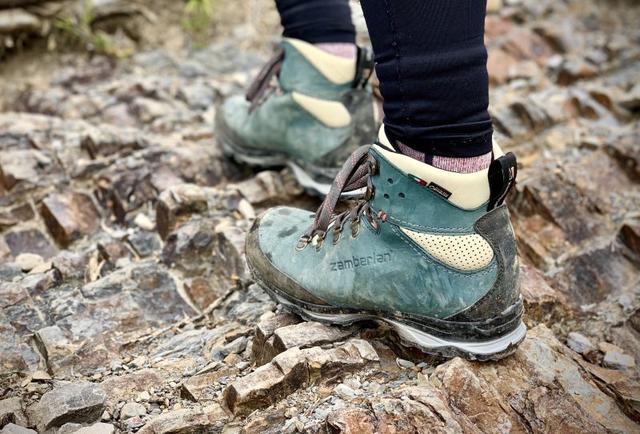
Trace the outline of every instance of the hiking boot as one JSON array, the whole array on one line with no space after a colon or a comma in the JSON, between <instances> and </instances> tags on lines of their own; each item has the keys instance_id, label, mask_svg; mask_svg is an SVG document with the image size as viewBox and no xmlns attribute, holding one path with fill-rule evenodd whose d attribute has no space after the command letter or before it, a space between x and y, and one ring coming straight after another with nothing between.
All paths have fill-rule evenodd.
<instances>
[{"instance_id":1,"label":"hiking boot","mask_svg":"<svg viewBox=\"0 0 640 434\"><path fill-rule=\"evenodd\" d=\"M523 304L519 289L519 267L514 236L504 199L515 182L516 160L511 152L505 155L494 145L494 159L489 169L467 175L444 171L395 152L382 132L378 144L357 149L344 165L329 193L316 214L291 207L276 207L257 218L247 238L246 251L249 266L255 279L276 301L305 319L343 325L369 319L386 321L396 330L402 342L428 353L449 357L460 356L477 360L497 360L513 352L526 335L526 328L522 322ZM367 188L366 196L348 211L335 215L333 211L342 191L351 190Z\"/></svg>"},{"instance_id":2,"label":"hiking boot","mask_svg":"<svg viewBox=\"0 0 640 434\"><path fill-rule=\"evenodd\" d=\"M309 192L322 195L328 193L332 181L344 161L357 146L369 142L376 132L375 109L371 90L367 83L373 69L373 60L368 51L359 48L357 59L348 59L330 54L313 45L297 39L284 39L276 55L263 69L245 97L233 97L226 101L216 117L216 129L225 153L239 162L259 167L290 166L299 183Z\"/></svg>"}]
</instances>

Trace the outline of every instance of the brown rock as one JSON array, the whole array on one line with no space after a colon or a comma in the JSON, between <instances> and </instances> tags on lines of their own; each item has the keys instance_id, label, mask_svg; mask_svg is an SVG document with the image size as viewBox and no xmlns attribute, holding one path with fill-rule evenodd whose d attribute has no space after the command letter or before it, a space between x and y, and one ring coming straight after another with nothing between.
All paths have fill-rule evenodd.
<instances>
[{"instance_id":1,"label":"brown rock","mask_svg":"<svg viewBox=\"0 0 640 434\"><path fill-rule=\"evenodd\" d=\"M211 401L216 399L218 390L216 388L218 380L223 377L227 377L238 373L238 369L234 367L230 368L221 368L216 371L195 375L187 379L181 386L181 396L192 401Z\"/></svg>"},{"instance_id":2,"label":"brown rock","mask_svg":"<svg viewBox=\"0 0 640 434\"><path fill-rule=\"evenodd\" d=\"M362 368L370 363L379 361L378 355L368 342L358 339L351 339L344 344L332 349L324 350L319 347L314 347L302 350L297 347L291 348L284 352L277 355L271 362L260 367L251 373L237 380L224 390L224 404L235 414L247 414L255 409L269 406L303 386L321 380L330 380L347 372Z\"/></svg>"},{"instance_id":3,"label":"brown rock","mask_svg":"<svg viewBox=\"0 0 640 434\"><path fill-rule=\"evenodd\" d=\"M271 361L278 353L274 346L273 333L279 328L298 323L301 321L299 317L289 313L283 313L275 314L271 310L262 316L255 329L255 333L252 346L252 357L257 366L260 366Z\"/></svg>"},{"instance_id":4,"label":"brown rock","mask_svg":"<svg viewBox=\"0 0 640 434\"><path fill-rule=\"evenodd\" d=\"M606 393L614 398L622 407L626 415L636 422L640 424L640 384L626 373L620 371L608 369L589 363L575 356L576 362L580 364L583 368L591 374L598 387Z\"/></svg>"},{"instance_id":5,"label":"brown rock","mask_svg":"<svg viewBox=\"0 0 640 434\"><path fill-rule=\"evenodd\" d=\"M274 333L274 339L273 346L276 351L281 352L294 347L305 348L316 346L320 346L325 344L343 340L352 335L356 330L340 327L334 327L315 322L305 322L294 324L278 328Z\"/></svg>"},{"instance_id":6,"label":"brown rock","mask_svg":"<svg viewBox=\"0 0 640 434\"><path fill-rule=\"evenodd\" d=\"M55 166L52 159L44 152L33 150L25 150L19 149L6 151L4 149L0 154L0 183L5 190L11 191L17 184L36 185L44 180L42 176Z\"/></svg>"},{"instance_id":7,"label":"brown rock","mask_svg":"<svg viewBox=\"0 0 640 434\"><path fill-rule=\"evenodd\" d=\"M194 213L202 213L206 211L208 206L206 197L201 187L191 184L183 184L174 186L169 189L162 192L158 198L156 206L156 225L159 233L164 240L172 230L173 231L180 222L185 220Z\"/></svg>"},{"instance_id":8,"label":"brown rock","mask_svg":"<svg viewBox=\"0 0 640 434\"><path fill-rule=\"evenodd\" d=\"M22 400L18 397L13 397L0 400L0 426L3 426L9 423L14 423L18 425L27 425L27 419L24 413Z\"/></svg>"},{"instance_id":9,"label":"brown rock","mask_svg":"<svg viewBox=\"0 0 640 434\"><path fill-rule=\"evenodd\" d=\"M154 418L139 431L140 434L196 434L208 432L213 432L217 425L224 425L227 416L217 404L203 408L185 409L170 411Z\"/></svg>"},{"instance_id":10,"label":"brown rock","mask_svg":"<svg viewBox=\"0 0 640 434\"><path fill-rule=\"evenodd\" d=\"M603 432L602 426L607 430L622 432L631 432L638 428L624 415L614 400L600 390L573 358L576 354L567 350L545 326L539 326L529 331L528 336L514 355L495 364L475 364L458 358L437 367L431 381L448 394L449 403L466 415L473 424L483 432L528 432L532 429L541 432Z\"/></svg>"},{"instance_id":11,"label":"brown rock","mask_svg":"<svg viewBox=\"0 0 640 434\"><path fill-rule=\"evenodd\" d=\"M45 235L39 229L24 229L26 230L13 231L5 234L4 239L11 253L14 257L24 253L35 253L47 259L56 254L57 250L49 241Z\"/></svg>"},{"instance_id":12,"label":"brown rock","mask_svg":"<svg viewBox=\"0 0 640 434\"><path fill-rule=\"evenodd\" d=\"M98 421L105 408L105 394L100 386L92 383L67 383L56 385L54 389L46 393L41 397L40 401L29 409L30 418L34 420L40 431L62 426L66 423L92 423Z\"/></svg>"},{"instance_id":13,"label":"brown rock","mask_svg":"<svg viewBox=\"0 0 640 434\"><path fill-rule=\"evenodd\" d=\"M151 369L144 369L137 372L116 377L109 378L102 382L102 387L106 393L108 406L113 406L119 401L135 399L141 392L154 388L158 388L165 382L160 373Z\"/></svg>"},{"instance_id":14,"label":"brown rock","mask_svg":"<svg viewBox=\"0 0 640 434\"><path fill-rule=\"evenodd\" d=\"M487 63L487 67L491 83L495 85L499 85L507 82L510 76L510 70L518 64L517 59L503 50L499 49L489 50L489 55Z\"/></svg>"},{"instance_id":15,"label":"brown rock","mask_svg":"<svg viewBox=\"0 0 640 434\"><path fill-rule=\"evenodd\" d=\"M598 68L594 65L582 59L567 59L561 66L556 79L557 83L563 86L567 86L574 83L579 80L591 78L598 74Z\"/></svg>"},{"instance_id":16,"label":"brown rock","mask_svg":"<svg viewBox=\"0 0 640 434\"><path fill-rule=\"evenodd\" d=\"M53 236L60 245L65 246L85 235L91 234L99 228L100 219L100 215L90 197L85 194L75 192L64 196L60 195L51 195L43 200L40 211L43 218Z\"/></svg>"},{"instance_id":17,"label":"brown rock","mask_svg":"<svg viewBox=\"0 0 640 434\"><path fill-rule=\"evenodd\" d=\"M0 210L0 229L8 228L22 222L28 221L34 218L35 214L30 204L24 204L8 209Z\"/></svg>"},{"instance_id":18,"label":"brown rock","mask_svg":"<svg viewBox=\"0 0 640 434\"><path fill-rule=\"evenodd\" d=\"M253 372L235 381L224 392L224 401L228 408L235 414L247 414L257 408L266 407L291 393L308 381L308 374L305 357L297 347L277 356L274 361L258 368Z\"/></svg>"},{"instance_id":19,"label":"brown rock","mask_svg":"<svg viewBox=\"0 0 640 434\"><path fill-rule=\"evenodd\" d=\"M367 400L367 409L357 408L348 408L335 411L328 415L326 422L336 433L350 434L376 432L382 433L417 432L440 433L476 433L480 432L470 421L466 416L459 414L452 409L447 401L446 396L428 384L420 387L413 387L395 392L391 398L371 398Z\"/></svg>"},{"instance_id":20,"label":"brown rock","mask_svg":"<svg viewBox=\"0 0 640 434\"><path fill-rule=\"evenodd\" d=\"M542 38L529 30L519 27L518 29L511 32L508 39L502 48L507 52L523 60L534 60L541 64L543 64L553 53L552 49L549 46Z\"/></svg>"},{"instance_id":21,"label":"brown rock","mask_svg":"<svg viewBox=\"0 0 640 434\"><path fill-rule=\"evenodd\" d=\"M233 185L229 185L229 188L236 188L242 195L246 199L253 205L264 204L273 201L289 198L300 193L300 188L297 184L291 177L281 173L270 171L261 171L254 177L240 183Z\"/></svg>"},{"instance_id":22,"label":"brown rock","mask_svg":"<svg viewBox=\"0 0 640 434\"><path fill-rule=\"evenodd\" d=\"M58 372L65 363L65 359L74 353L74 348L58 326L50 326L40 329L35 335L35 341L40 351L44 356L47 363L47 367L54 373Z\"/></svg>"}]
</instances>

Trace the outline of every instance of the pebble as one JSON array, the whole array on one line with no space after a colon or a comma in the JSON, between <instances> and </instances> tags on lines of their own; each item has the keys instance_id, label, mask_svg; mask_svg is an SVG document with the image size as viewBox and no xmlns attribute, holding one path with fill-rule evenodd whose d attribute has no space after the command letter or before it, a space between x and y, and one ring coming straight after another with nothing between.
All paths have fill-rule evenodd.
<instances>
[{"instance_id":1,"label":"pebble","mask_svg":"<svg viewBox=\"0 0 640 434\"><path fill-rule=\"evenodd\" d=\"M411 369L415 367L415 365L413 362L400 358L396 358L396 362L399 367L402 368L407 369Z\"/></svg>"},{"instance_id":2,"label":"pebble","mask_svg":"<svg viewBox=\"0 0 640 434\"><path fill-rule=\"evenodd\" d=\"M353 398L357 395L355 391L350 387L343 383L341 383L335 387L333 391L336 395L345 400L348 400Z\"/></svg>"},{"instance_id":3,"label":"pebble","mask_svg":"<svg viewBox=\"0 0 640 434\"><path fill-rule=\"evenodd\" d=\"M620 353L621 352L608 351L605 355L602 363L604 367L617 370L622 370L631 369L635 367L635 360L632 356Z\"/></svg>"},{"instance_id":4,"label":"pebble","mask_svg":"<svg viewBox=\"0 0 640 434\"><path fill-rule=\"evenodd\" d=\"M146 408L142 404L134 402L127 402L122 408L120 412L120 419L124 420L138 416L142 416L146 415Z\"/></svg>"},{"instance_id":5,"label":"pebble","mask_svg":"<svg viewBox=\"0 0 640 434\"><path fill-rule=\"evenodd\" d=\"M598 343L598 348L601 352L606 354L607 352L624 353L623 349L613 344L606 342L602 342Z\"/></svg>"},{"instance_id":6,"label":"pebble","mask_svg":"<svg viewBox=\"0 0 640 434\"><path fill-rule=\"evenodd\" d=\"M5 425L3 429L1 431L0 429L0 434L37 434L37 432L31 429L26 428L16 425L12 423L8 423L10 424Z\"/></svg>"},{"instance_id":7,"label":"pebble","mask_svg":"<svg viewBox=\"0 0 640 434\"><path fill-rule=\"evenodd\" d=\"M141 213L137 214L134 220L134 224L135 224L143 230L152 231L155 229L155 225L153 221L145 214L144 213Z\"/></svg>"},{"instance_id":8,"label":"pebble","mask_svg":"<svg viewBox=\"0 0 640 434\"><path fill-rule=\"evenodd\" d=\"M35 268L42 265L45 262L41 255L29 253L24 253L19 255L15 258L15 262L21 270L26 272L30 271Z\"/></svg>"},{"instance_id":9,"label":"pebble","mask_svg":"<svg viewBox=\"0 0 640 434\"><path fill-rule=\"evenodd\" d=\"M583 355L595 351L595 347L589 339L583 335L579 333L575 332L569 332L567 339L567 345L574 351L578 353Z\"/></svg>"}]
</instances>

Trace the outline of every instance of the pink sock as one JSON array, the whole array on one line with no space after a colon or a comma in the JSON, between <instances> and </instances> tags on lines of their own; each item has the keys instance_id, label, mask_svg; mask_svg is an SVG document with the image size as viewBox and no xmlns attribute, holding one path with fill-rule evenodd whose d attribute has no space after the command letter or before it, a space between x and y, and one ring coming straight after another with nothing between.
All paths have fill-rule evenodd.
<instances>
[{"instance_id":1,"label":"pink sock","mask_svg":"<svg viewBox=\"0 0 640 434\"><path fill-rule=\"evenodd\" d=\"M437 168L447 171L458 173L474 173L486 169L490 166L492 159L492 152L478 156L472 157L463 157L459 158L453 157L446 157L429 155L415 150L397 141L397 148L401 153L419 161L424 162Z\"/></svg>"},{"instance_id":2,"label":"pink sock","mask_svg":"<svg viewBox=\"0 0 640 434\"><path fill-rule=\"evenodd\" d=\"M341 57L349 59L355 59L357 53L357 49L355 44L349 43L318 43L314 45L323 50L331 54Z\"/></svg>"}]
</instances>

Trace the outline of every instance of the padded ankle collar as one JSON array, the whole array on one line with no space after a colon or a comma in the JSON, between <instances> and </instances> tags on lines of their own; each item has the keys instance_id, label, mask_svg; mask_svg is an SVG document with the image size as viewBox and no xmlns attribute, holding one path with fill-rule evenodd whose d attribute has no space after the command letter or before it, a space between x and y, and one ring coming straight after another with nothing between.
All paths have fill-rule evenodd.
<instances>
[{"instance_id":1,"label":"padded ankle collar","mask_svg":"<svg viewBox=\"0 0 640 434\"><path fill-rule=\"evenodd\" d=\"M490 195L490 189L488 177L488 169L473 173L461 174L439 169L394 151L384 131L383 125L379 132L378 140L381 146L376 145L372 147L398 170L420 182L424 182L424 185L444 194L446 200L457 207L467 210L473 210L488 202ZM494 158L500 157L503 153L494 140Z\"/></svg>"}]
</instances>

